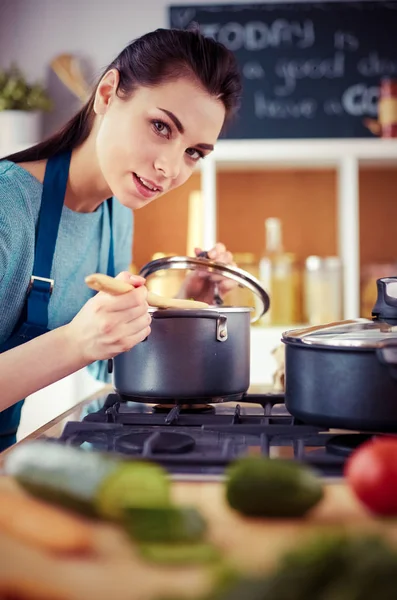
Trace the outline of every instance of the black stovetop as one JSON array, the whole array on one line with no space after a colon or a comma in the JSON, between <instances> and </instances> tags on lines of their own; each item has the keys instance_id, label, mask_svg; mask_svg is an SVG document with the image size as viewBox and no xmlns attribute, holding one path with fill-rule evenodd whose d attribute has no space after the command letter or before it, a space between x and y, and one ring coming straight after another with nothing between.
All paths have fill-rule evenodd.
<instances>
[{"instance_id":1,"label":"black stovetop","mask_svg":"<svg viewBox=\"0 0 397 600\"><path fill-rule=\"evenodd\" d=\"M93 412L88 412L82 421L72 421L67 423L58 442L78 446L84 449L115 452L125 456L153 460L161 464L173 475L203 479L220 477L229 463L239 456L249 453L275 457L291 458L310 464L322 477L342 477L346 457L358 444L367 439L368 435L345 433L335 434L326 429L303 423L297 420L286 411L281 394L246 394L236 402L197 405L153 404L137 402L112 392Z\"/></svg>"}]
</instances>

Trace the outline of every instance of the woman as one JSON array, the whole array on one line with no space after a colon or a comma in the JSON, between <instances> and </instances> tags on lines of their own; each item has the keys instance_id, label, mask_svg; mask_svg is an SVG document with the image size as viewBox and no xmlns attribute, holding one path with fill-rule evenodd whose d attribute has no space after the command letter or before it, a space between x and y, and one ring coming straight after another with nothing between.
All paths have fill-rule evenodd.
<instances>
[{"instance_id":1,"label":"woman","mask_svg":"<svg viewBox=\"0 0 397 600\"><path fill-rule=\"evenodd\" d=\"M0 409L0 449L13 443L20 418L22 398L96 361L110 358L135 346L151 333L144 279L126 272L131 259L132 233L132 212L181 185L190 177L197 162L211 152L225 122L237 109L241 92L240 80L234 56L220 44L204 37L198 32L160 29L144 36L127 46L105 71L88 102L64 128L49 139L28 150L15 154L0 162ZM85 275L100 271L131 281L136 288L120 297L99 293L95 295L83 284ZM210 258L231 263L232 257L221 243L210 251ZM199 280L193 281L196 293Z\"/></svg>"}]
</instances>

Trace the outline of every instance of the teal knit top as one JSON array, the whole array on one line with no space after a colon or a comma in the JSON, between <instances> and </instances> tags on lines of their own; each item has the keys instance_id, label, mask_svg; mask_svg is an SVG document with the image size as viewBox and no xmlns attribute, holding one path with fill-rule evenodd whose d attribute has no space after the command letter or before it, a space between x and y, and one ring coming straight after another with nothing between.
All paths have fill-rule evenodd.
<instances>
[{"instance_id":1,"label":"teal knit top","mask_svg":"<svg viewBox=\"0 0 397 600\"><path fill-rule=\"evenodd\" d=\"M39 214L43 185L26 170L12 162L3 159L0 163L0 345L10 336L22 311L33 267L35 240L35 232ZM66 324L71 320L94 293L84 284L84 277L91 273L98 272L106 273L110 240L110 226L107 206L104 202L94 213L77 213L65 206L62 211L51 274L54 281L54 288L49 304L49 317L48 328L53 329ZM133 216L132 211L115 201L113 211L114 262L116 273L128 269L131 261ZM109 381L106 371L106 360L90 365L89 370L93 376L104 381Z\"/></svg>"}]
</instances>

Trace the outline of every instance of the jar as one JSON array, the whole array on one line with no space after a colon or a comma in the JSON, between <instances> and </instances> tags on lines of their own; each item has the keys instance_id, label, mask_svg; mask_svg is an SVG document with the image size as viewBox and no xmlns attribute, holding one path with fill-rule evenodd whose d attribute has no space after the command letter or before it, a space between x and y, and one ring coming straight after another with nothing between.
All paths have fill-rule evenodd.
<instances>
[{"instance_id":1,"label":"jar","mask_svg":"<svg viewBox=\"0 0 397 600\"><path fill-rule=\"evenodd\" d=\"M309 256L305 261L304 284L304 312L306 322L311 325L317 325L342 320L342 271L341 262L339 258L335 256L324 257L314 256Z\"/></svg>"},{"instance_id":2,"label":"jar","mask_svg":"<svg viewBox=\"0 0 397 600\"><path fill-rule=\"evenodd\" d=\"M254 277L258 279L259 273L259 266L258 261L254 253L248 252L234 252L233 255L234 261L239 268L244 270L249 273ZM249 290L243 287L237 286L225 295L225 301L232 306L249 306L252 301L252 296ZM257 300L255 296L255 303Z\"/></svg>"}]
</instances>

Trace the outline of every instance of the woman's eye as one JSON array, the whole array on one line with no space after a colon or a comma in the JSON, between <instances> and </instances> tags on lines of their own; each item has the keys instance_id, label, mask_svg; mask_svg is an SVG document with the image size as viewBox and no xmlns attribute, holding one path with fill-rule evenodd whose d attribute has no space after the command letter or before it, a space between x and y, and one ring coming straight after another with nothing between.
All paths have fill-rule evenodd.
<instances>
[{"instance_id":1,"label":"woman's eye","mask_svg":"<svg viewBox=\"0 0 397 600\"><path fill-rule=\"evenodd\" d=\"M170 127L165 123L163 121L154 120L152 123L154 127L156 133L164 137L166 137L170 135L171 131Z\"/></svg>"},{"instance_id":2,"label":"woman's eye","mask_svg":"<svg viewBox=\"0 0 397 600\"><path fill-rule=\"evenodd\" d=\"M204 153L203 153L198 150L194 148L188 148L186 151L186 152L192 160L198 161L200 159L204 158Z\"/></svg>"}]
</instances>

